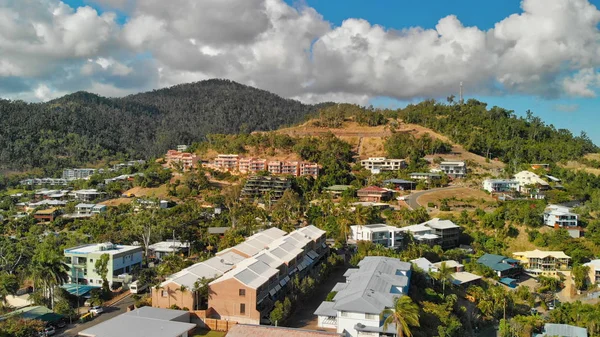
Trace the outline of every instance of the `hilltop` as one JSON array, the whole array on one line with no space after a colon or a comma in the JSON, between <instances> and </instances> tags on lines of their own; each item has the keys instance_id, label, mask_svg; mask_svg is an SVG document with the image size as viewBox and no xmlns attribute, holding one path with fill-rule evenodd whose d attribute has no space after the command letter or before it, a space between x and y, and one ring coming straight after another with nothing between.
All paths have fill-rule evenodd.
<instances>
[{"instance_id":1,"label":"hilltop","mask_svg":"<svg viewBox=\"0 0 600 337\"><path fill-rule=\"evenodd\" d=\"M207 80L119 98L108 98L85 92L77 92L46 103L27 103L20 101L0 100L0 169L26 170L30 168L43 168L48 172L71 166L79 166L109 158L128 158L157 156L178 144L189 144L203 139L207 134L249 132L256 130L273 130L283 125L291 125L304 121L307 115L315 111L317 107L281 97L269 92L226 80Z\"/></svg>"}]
</instances>

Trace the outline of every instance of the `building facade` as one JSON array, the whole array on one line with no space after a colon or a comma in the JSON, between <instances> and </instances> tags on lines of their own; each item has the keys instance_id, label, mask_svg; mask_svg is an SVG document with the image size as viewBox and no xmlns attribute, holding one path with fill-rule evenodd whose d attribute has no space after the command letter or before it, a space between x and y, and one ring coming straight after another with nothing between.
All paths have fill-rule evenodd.
<instances>
[{"instance_id":1,"label":"building facade","mask_svg":"<svg viewBox=\"0 0 600 337\"><path fill-rule=\"evenodd\" d=\"M200 158L194 154L186 152L182 152L177 150L169 150L165 156L165 160L168 167L175 168L180 168L184 171L189 171L196 167L197 163Z\"/></svg>"},{"instance_id":2,"label":"building facade","mask_svg":"<svg viewBox=\"0 0 600 337\"><path fill-rule=\"evenodd\" d=\"M519 183L517 180L497 179L487 179L482 182L483 189L491 193L495 193L512 192L519 190Z\"/></svg>"},{"instance_id":3,"label":"building facade","mask_svg":"<svg viewBox=\"0 0 600 337\"><path fill-rule=\"evenodd\" d=\"M569 267L570 257L561 251L541 251L536 249L532 251L518 252L513 253L514 257L519 260L527 272L534 275L557 276L557 273L562 270L567 270Z\"/></svg>"},{"instance_id":4,"label":"building facade","mask_svg":"<svg viewBox=\"0 0 600 337\"><path fill-rule=\"evenodd\" d=\"M142 261L142 247L136 246L117 245L109 242L105 242L107 243L82 245L64 250L65 262L69 268L69 283L87 284L97 286L102 286L102 279L95 269L95 263L104 254L108 254L109 258L108 263L108 272L107 279L111 287L114 282L122 282L118 275L129 273L136 267L141 267Z\"/></svg>"},{"instance_id":5,"label":"building facade","mask_svg":"<svg viewBox=\"0 0 600 337\"><path fill-rule=\"evenodd\" d=\"M555 228L570 228L578 226L578 215L572 212L570 207L563 206L559 205L548 205L543 214L544 225Z\"/></svg>"},{"instance_id":6,"label":"building facade","mask_svg":"<svg viewBox=\"0 0 600 337\"><path fill-rule=\"evenodd\" d=\"M440 168L441 172L443 172L447 175L453 178L461 178L467 176L467 164L463 161L445 161L440 163Z\"/></svg>"},{"instance_id":7,"label":"building facade","mask_svg":"<svg viewBox=\"0 0 600 337\"><path fill-rule=\"evenodd\" d=\"M244 158L234 154L220 154L210 163L206 166L220 171L237 172L244 174L255 174L261 171L267 171L273 175L309 176L317 177L319 173L319 168L318 164L309 162L289 161L269 160L261 158Z\"/></svg>"},{"instance_id":8,"label":"building facade","mask_svg":"<svg viewBox=\"0 0 600 337\"><path fill-rule=\"evenodd\" d=\"M359 262L358 268L348 270L344 275L346 279L346 283L337 283L332 290L337 292L332 301L323 301L314 313L318 318L318 326L322 328L332 328L348 337L371 336L379 336L383 334L395 335L396 329L394 325L390 326L385 331L383 327L383 321L380 317L380 313L387 308L393 308L395 299L402 296L407 296L409 289L411 273L411 264L394 258L369 256Z\"/></svg>"},{"instance_id":9,"label":"building facade","mask_svg":"<svg viewBox=\"0 0 600 337\"><path fill-rule=\"evenodd\" d=\"M380 244L388 248L402 248L404 237L403 231L396 227L383 224L370 224L361 226L355 225L351 226L351 240L356 241L369 241L375 244Z\"/></svg>"},{"instance_id":10,"label":"building facade","mask_svg":"<svg viewBox=\"0 0 600 337\"><path fill-rule=\"evenodd\" d=\"M390 159L383 157L373 157L361 161L361 166L366 169L370 171L374 174L380 173L382 171L397 171L401 169L406 167L406 161L402 159Z\"/></svg>"},{"instance_id":11,"label":"building facade","mask_svg":"<svg viewBox=\"0 0 600 337\"><path fill-rule=\"evenodd\" d=\"M390 190L375 186L370 186L357 190L357 196L360 201L367 202L378 202L387 201L391 199L393 194Z\"/></svg>"},{"instance_id":12,"label":"building facade","mask_svg":"<svg viewBox=\"0 0 600 337\"><path fill-rule=\"evenodd\" d=\"M86 179L93 175L96 171L95 169L85 168L81 168L83 169L67 169L63 170L62 178L67 180L71 180Z\"/></svg>"},{"instance_id":13,"label":"building facade","mask_svg":"<svg viewBox=\"0 0 600 337\"><path fill-rule=\"evenodd\" d=\"M248 178L241 192L241 197L250 199L261 198L269 198L272 200L276 200L280 199L285 191L291 187L291 180L283 177L259 176L253 176Z\"/></svg>"}]
</instances>

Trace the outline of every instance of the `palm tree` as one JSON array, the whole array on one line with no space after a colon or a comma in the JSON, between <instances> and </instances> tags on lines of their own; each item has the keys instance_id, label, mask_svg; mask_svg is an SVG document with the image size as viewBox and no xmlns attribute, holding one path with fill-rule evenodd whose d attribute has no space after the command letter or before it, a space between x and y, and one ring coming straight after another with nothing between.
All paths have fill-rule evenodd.
<instances>
[{"instance_id":1,"label":"palm tree","mask_svg":"<svg viewBox=\"0 0 600 337\"><path fill-rule=\"evenodd\" d=\"M394 305L394 309L385 309L380 313L380 318L384 319L383 330L386 331L391 323L396 325L397 337L412 337L411 327L420 327L419 318L419 307L412 300L409 296L402 296L395 299Z\"/></svg>"},{"instance_id":2,"label":"palm tree","mask_svg":"<svg viewBox=\"0 0 600 337\"><path fill-rule=\"evenodd\" d=\"M448 267L447 268L446 262L442 262L440 267L438 271L434 275L435 278L442 283L443 289L443 295L445 298L445 285L447 281L451 278L452 272L452 268Z\"/></svg>"}]
</instances>

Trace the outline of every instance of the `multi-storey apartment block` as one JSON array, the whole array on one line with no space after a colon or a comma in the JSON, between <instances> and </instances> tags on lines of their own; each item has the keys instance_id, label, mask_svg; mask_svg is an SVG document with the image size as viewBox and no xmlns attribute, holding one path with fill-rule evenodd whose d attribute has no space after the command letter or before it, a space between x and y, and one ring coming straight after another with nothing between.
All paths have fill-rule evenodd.
<instances>
[{"instance_id":1,"label":"multi-storey apartment block","mask_svg":"<svg viewBox=\"0 0 600 337\"><path fill-rule=\"evenodd\" d=\"M239 164L238 171L245 174L248 173L257 173L261 171L267 171L267 162L265 159L255 158L239 158Z\"/></svg>"},{"instance_id":2,"label":"multi-storey apartment block","mask_svg":"<svg viewBox=\"0 0 600 337\"><path fill-rule=\"evenodd\" d=\"M180 166L184 171L188 171L196 167L196 165L199 159L196 155L192 153L182 152L175 150L169 150L166 155L165 158L167 166L174 168Z\"/></svg>"},{"instance_id":3,"label":"multi-storey apartment block","mask_svg":"<svg viewBox=\"0 0 600 337\"><path fill-rule=\"evenodd\" d=\"M278 200L282 196L286 189L291 188L291 182L289 179L281 177L259 176L251 176L247 181L241 192L241 197L250 199L259 198L264 198L268 197L272 200Z\"/></svg>"},{"instance_id":4,"label":"multi-storey apartment block","mask_svg":"<svg viewBox=\"0 0 600 337\"><path fill-rule=\"evenodd\" d=\"M491 193L513 192L519 190L519 183L517 180L495 179L487 179L482 182L483 189Z\"/></svg>"},{"instance_id":5,"label":"multi-storey apartment block","mask_svg":"<svg viewBox=\"0 0 600 337\"><path fill-rule=\"evenodd\" d=\"M356 225L351 226L351 240L358 241L369 241L375 244L380 244L388 248L398 248L402 246L405 235L403 231L396 227L383 224L369 224L360 226Z\"/></svg>"},{"instance_id":6,"label":"multi-storey apartment block","mask_svg":"<svg viewBox=\"0 0 600 337\"><path fill-rule=\"evenodd\" d=\"M383 157L373 157L361 161L361 166L375 174L379 173L382 171L397 171L405 167L406 167L406 161L402 159L390 159Z\"/></svg>"},{"instance_id":7,"label":"multi-storey apartment block","mask_svg":"<svg viewBox=\"0 0 600 337\"><path fill-rule=\"evenodd\" d=\"M447 175L453 178L458 178L465 177L467 173L467 167L465 162L461 161L446 161L440 163L440 170L446 174Z\"/></svg>"},{"instance_id":8,"label":"multi-storey apartment block","mask_svg":"<svg viewBox=\"0 0 600 337\"><path fill-rule=\"evenodd\" d=\"M239 164L239 156L234 154L219 154L212 164L214 168L223 171L237 171Z\"/></svg>"},{"instance_id":9,"label":"multi-storey apartment block","mask_svg":"<svg viewBox=\"0 0 600 337\"><path fill-rule=\"evenodd\" d=\"M536 275L541 275L554 276L559 271L568 269L570 257L561 251L541 251L536 249L532 251L519 252L513 253L513 256L520 261L527 272Z\"/></svg>"},{"instance_id":10,"label":"multi-storey apartment block","mask_svg":"<svg viewBox=\"0 0 600 337\"><path fill-rule=\"evenodd\" d=\"M104 254L108 254L109 258L108 263L108 273L107 278L110 285L114 282L123 282L118 276L122 274L129 273L136 267L141 267L142 261L142 247L136 246L117 245L109 242L105 242L107 243L82 245L64 250L65 262L69 268L69 279L70 283L88 284L98 286L102 286L102 279L95 268L95 263Z\"/></svg>"},{"instance_id":11,"label":"multi-storey apartment block","mask_svg":"<svg viewBox=\"0 0 600 337\"><path fill-rule=\"evenodd\" d=\"M570 207L563 206L559 205L548 205L545 210L543 214L543 218L545 225L555 228L563 228L578 227L578 215L572 212Z\"/></svg>"},{"instance_id":12,"label":"multi-storey apartment block","mask_svg":"<svg viewBox=\"0 0 600 337\"><path fill-rule=\"evenodd\" d=\"M317 163L292 161L281 161L275 160L271 161L260 158L242 158L234 154L220 154L207 166L217 170L231 172L237 172L245 174L251 174L263 171L267 171L273 175L285 175L300 176L309 175L316 178L318 176L319 168Z\"/></svg>"},{"instance_id":13,"label":"multi-storey apartment block","mask_svg":"<svg viewBox=\"0 0 600 337\"><path fill-rule=\"evenodd\" d=\"M325 242L325 232L313 226L306 226L288 234L276 228L271 228L250 237L244 242L218 253L215 257L187 268L170 276L160 287L152 290L152 306L167 308L174 304L192 309L198 308L200 300L196 294L195 283L202 278L210 279L208 305L218 318L242 323L259 324L261 319L267 317L273 306L274 302L284 297L290 286L291 279L297 275L303 279L328 252Z\"/></svg>"},{"instance_id":14,"label":"multi-storey apartment block","mask_svg":"<svg viewBox=\"0 0 600 337\"><path fill-rule=\"evenodd\" d=\"M86 179L93 175L96 171L95 169L85 168L81 169L67 169L63 170L62 178L67 180L71 180Z\"/></svg>"}]
</instances>

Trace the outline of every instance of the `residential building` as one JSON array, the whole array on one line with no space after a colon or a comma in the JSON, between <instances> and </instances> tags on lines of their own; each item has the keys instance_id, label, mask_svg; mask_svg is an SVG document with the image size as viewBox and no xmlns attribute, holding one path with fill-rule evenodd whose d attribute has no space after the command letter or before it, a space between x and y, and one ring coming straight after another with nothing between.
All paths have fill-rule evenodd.
<instances>
[{"instance_id":1,"label":"residential building","mask_svg":"<svg viewBox=\"0 0 600 337\"><path fill-rule=\"evenodd\" d=\"M422 180L428 183L432 183L433 182L441 179L441 175L437 173L431 173L415 172L410 174L410 179L417 180Z\"/></svg>"},{"instance_id":2,"label":"residential building","mask_svg":"<svg viewBox=\"0 0 600 337\"><path fill-rule=\"evenodd\" d=\"M335 196L339 196L343 194L346 190L353 188L353 186L349 185L334 185L324 188L324 192L325 191Z\"/></svg>"},{"instance_id":3,"label":"residential building","mask_svg":"<svg viewBox=\"0 0 600 337\"><path fill-rule=\"evenodd\" d=\"M463 161L445 161L440 163L440 168L441 172L443 172L447 175L453 178L461 178L467 176L467 164Z\"/></svg>"},{"instance_id":4,"label":"residential building","mask_svg":"<svg viewBox=\"0 0 600 337\"><path fill-rule=\"evenodd\" d=\"M296 230L288 234L276 228L271 228L248 237L244 242L220 252L215 257L189 267L168 277L158 288L152 290L152 304L156 307L169 307L175 305L192 309L197 309L203 299L198 298L195 289L196 282L201 278L210 279L208 305L214 313L214 318L230 320L242 323L259 324L261 319L268 316L276 300L282 299L287 291L290 280L298 274L301 279L312 272L314 266L329 252L325 243L325 232L313 226L308 226Z\"/></svg>"},{"instance_id":5,"label":"residential building","mask_svg":"<svg viewBox=\"0 0 600 337\"><path fill-rule=\"evenodd\" d=\"M521 262L527 272L535 275L554 276L560 271L568 269L570 260L570 257L561 251L541 251L537 249L532 251L518 252L513 253L513 256Z\"/></svg>"},{"instance_id":6,"label":"residential building","mask_svg":"<svg viewBox=\"0 0 600 337\"><path fill-rule=\"evenodd\" d=\"M80 203L75 206L75 214L79 216L84 216L88 215L90 216L106 212L107 208L107 206L105 205Z\"/></svg>"},{"instance_id":7,"label":"residential building","mask_svg":"<svg viewBox=\"0 0 600 337\"><path fill-rule=\"evenodd\" d=\"M358 201L360 202L354 202L350 204L350 209L353 213L355 211L357 207L370 208L374 208L382 211L386 209L391 208L390 205L391 204L378 202L362 201Z\"/></svg>"},{"instance_id":8,"label":"residential building","mask_svg":"<svg viewBox=\"0 0 600 337\"><path fill-rule=\"evenodd\" d=\"M485 254L477 260L477 263L481 264L488 267L494 271L499 277L507 277L516 276L522 273L522 267L519 260L512 259L505 256L498 255L492 254Z\"/></svg>"},{"instance_id":9,"label":"residential building","mask_svg":"<svg viewBox=\"0 0 600 337\"><path fill-rule=\"evenodd\" d=\"M462 272L464 269L464 265L456 261L452 260L441 261L436 263L432 263L427 259L423 257L409 261L424 271L428 273L433 272L438 272L441 268L444 263L445 267L450 269L454 272Z\"/></svg>"},{"instance_id":10,"label":"residential building","mask_svg":"<svg viewBox=\"0 0 600 337\"><path fill-rule=\"evenodd\" d=\"M583 265L589 267L589 272L588 276L591 284L595 285L596 284L600 284L600 259L594 259L596 260L592 260L589 262Z\"/></svg>"},{"instance_id":11,"label":"residential building","mask_svg":"<svg viewBox=\"0 0 600 337\"><path fill-rule=\"evenodd\" d=\"M49 222L53 221L57 218L62 214L62 210L55 208L49 208L47 209L39 210L33 214L34 218L38 221L49 221Z\"/></svg>"},{"instance_id":12,"label":"residential building","mask_svg":"<svg viewBox=\"0 0 600 337\"><path fill-rule=\"evenodd\" d=\"M384 186L392 185L397 190L414 190L416 184L415 182L401 179L389 179L383 181Z\"/></svg>"},{"instance_id":13,"label":"residential building","mask_svg":"<svg viewBox=\"0 0 600 337\"><path fill-rule=\"evenodd\" d=\"M74 196L75 199L80 201L83 202L88 202L93 201L100 198L104 192L100 192L95 189L84 189L82 190L77 190L70 193L70 195Z\"/></svg>"},{"instance_id":14,"label":"residential building","mask_svg":"<svg viewBox=\"0 0 600 337\"><path fill-rule=\"evenodd\" d=\"M319 168L318 164L309 162L301 162L300 165L300 170L299 175L302 176L312 176L313 178L317 178L319 173Z\"/></svg>"},{"instance_id":15,"label":"residential building","mask_svg":"<svg viewBox=\"0 0 600 337\"><path fill-rule=\"evenodd\" d=\"M290 337L341 337L344 335L338 333L322 331L299 329L276 326L240 324L236 324L230 328L225 337L279 337L283 336Z\"/></svg>"},{"instance_id":16,"label":"residential building","mask_svg":"<svg viewBox=\"0 0 600 337\"><path fill-rule=\"evenodd\" d=\"M556 205L550 204L546 208L543 214L543 218L545 225L550 227L557 228L569 228L578 226L578 215L572 212L570 207L560 205Z\"/></svg>"},{"instance_id":17,"label":"residential building","mask_svg":"<svg viewBox=\"0 0 600 337\"><path fill-rule=\"evenodd\" d=\"M216 169L224 171L237 171L239 164L239 156L235 154L219 154L214 160L212 165Z\"/></svg>"},{"instance_id":18,"label":"residential building","mask_svg":"<svg viewBox=\"0 0 600 337\"><path fill-rule=\"evenodd\" d=\"M408 295L411 273L411 264L395 258L368 256L358 263L359 268L348 269L344 275L346 279L346 283L337 283L332 290L337 292L332 301L323 301L314 313L318 318L318 327L323 328L335 328L337 332L349 337L368 336L378 336L382 334L395 334L397 328L392 323L387 330L383 330L383 322L380 318L381 312L387 308L393 308L396 298Z\"/></svg>"},{"instance_id":19,"label":"residential building","mask_svg":"<svg viewBox=\"0 0 600 337\"><path fill-rule=\"evenodd\" d=\"M433 234L439 236L441 240L440 244L443 249L448 249L455 248L459 246L459 241L461 230L460 226L456 225L452 221L448 220L442 220L438 218L434 218L421 224L429 227L433 229Z\"/></svg>"},{"instance_id":20,"label":"residential building","mask_svg":"<svg viewBox=\"0 0 600 337\"><path fill-rule=\"evenodd\" d=\"M112 170L113 171L118 171L124 168L136 166L145 164L145 160L131 160L133 161L123 162L125 163L120 163L113 165Z\"/></svg>"},{"instance_id":21,"label":"residential building","mask_svg":"<svg viewBox=\"0 0 600 337\"><path fill-rule=\"evenodd\" d=\"M351 226L351 240L355 241L369 241L375 244L380 244L388 248L399 248L403 245L404 233L399 228L382 224L370 224L361 226L357 225Z\"/></svg>"},{"instance_id":22,"label":"residential building","mask_svg":"<svg viewBox=\"0 0 600 337\"><path fill-rule=\"evenodd\" d=\"M541 191L546 190L550 188L549 184L544 180L534 173L529 171L522 171L514 175L514 180L518 181L519 187L519 191L525 193L529 193L533 189L539 190Z\"/></svg>"},{"instance_id":23,"label":"residential building","mask_svg":"<svg viewBox=\"0 0 600 337\"><path fill-rule=\"evenodd\" d=\"M483 189L491 193L495 193L512 192L519 190L519 183L517 180L497 179L487 179L483 181Z\"/></svg>"},{"instance_id":24,"label":"residential building","mask_svg":"<svg viewBox=\"0 0 600 337\"><path fill-rule=\"evenodd\" d=\"M174 168L180 167L184 171L188 171L196 167L197 163L199 159L195 154L176 150L169 150L165 156L167 166Z\"/></svg>"},{"instance_id":25,"label":"residential building","mask_svg":"<svg viewBox=\"0 0 600 337\"><path fill-rule=\"evenodd\" d=\"M252 173L252 174L267 170L267 162L265 159L255 158L239 158L239 164L238 171L245 174Z\"/></svg>"},{"instance_id":26,"label":"residential building","mask_svg":"<svg viewBox=\"0 0 600 337\"><path fill-rule=\"evenodd\" d=\"M571 325L563 324L545 323L542 333L532 335L535 337L588 337L587 329Z\"/></svg>"},{"instance_id":27,"label":"residential building","mask_svg":"<svg viewBox=\"0 0 600 337\"><path fill-rule=\"evenodd\" d=\"M361 161L361 166L370 171L374 174L378 174L382 171L396 171L406 167L406 162L402 159L390 159L383 157L373 157Z\"/></svg>"},{"instance_id":28,"label":"residential building","mask_svg":"<svg viewBox=\"0 0 600 337\"><path fill-rule=\"evenodd\" d=\"M463 287L467 287L474 284L479 282L482 278L481 276L468 272L464 271L460 271L460 272L451 273L450 280L454 285Z\"/></svg>"},{"instance_id":29,"label":"residential building","mask_svg":"<svg viewBox=\"0 0 600 337\"><path fill-rule=\"evenodd\" d=\"M110 285L116 282L119 283L123 281L118 276L123 274L130 273L136 267L141 267L142 261L142 247L138 246L117 245L109 242L97 244L88 244L66 249L64 250L65 262L70 269L69 276L70 283L88 284L98 286L102 286L102 278L97 272L95 266L96 261L104 254L108 254L109 258L108 263L108 273L107 278Z\"/></svg>"},{"instance_id":30,"label":"residential building","mask_svg":"<svg viewBox=\"0 0 600 337\"><path fill-rule=\"evenodd\" d=\"M159 260L162 260L163 257L170 254L174 254L187 253L189 249L189 242L183 242L176 240L166 240L168 241L163 241L152 244L148 246L149 251L151 252L153 256Z\"/></svg>"},{"instance_id":31,"label":"residential building","mask_svg":"<svg viewBox=\"0 0 600 337\"><path fill-rule=\"evenodd\" d=\"M291 187L291 180L283 177L259 176L253 176L248 178L241 192L241 198L251 198L249 199L270 197L271 200L279 200L285 191Z\"/></svg>"},{"instance_id":32,"label":"residential building","mask_svg":"<svg viewBox=\"0 0 600 337\"><path fill-rule=\"evenodd\" d=\"M198 326L191 322L190 311L154 308L146 306L122 314L103 322L97 324L89 328L79 332L79 336L88 337L185 337L192 336L192 331Z\"/></svg>"},{"instance_id":33,"label":"residential building","mask_svg":"<svg viewBox=\"0 0 600 337\"><path fill-rule=\"evenodd\" d=\"M81 169L67 169L63 170L62 178L68 180L88 179L89 177L93 175L96 171L95 169L87 168L83 168Z\"/></svg>"},{"instance_id":34,"label":"residential building","mask_svg":"<svg viewBox=\"0 0 600 337\"><path fill-rule=\"evenodd\" d=\"M411 234L414 240L421 244L426 244L432 246L440 244L442 238L438 235L434 234L434 229L425 225L420 224L416 225L413 225L400 228L401 231L406 232Z\"/></svg>"},{"instance_id":35,"label":"residential building","mask_svg":"<svg viewBox=\"0 0 600 337\"><path fill-rule=\"evenodd\" d=\"M104 179L104 183L107 184L114 182L121 181L133 181L137 175L138 176L144 177L144 173L139 172L141 173L130 174L126 174L118 176L111 178Z\"/></svg>"},{"instance_id":36,"label":"residential building","mask_svg":"<svg viewBox=\"0 0 600 337\"><path fill-rule=\"evenodd\" d=\"M176 149L178 150L176 151L183 152L187 151L189 146L187 145L177 145Z\"/></svg>"},{"instance_id":37,"label":"residential building","mask_svg":"<svg viewBox=\"0 0 600 337\"><path fill-rule=\"evenodd\" d=\"M387 201L392 198L392 191L376 186L370 186L358 190L357 195L360 201L371 202L376 202Z\"/></svg>"},{"instance_id":38,"label":"residential building","mask_svg":"<svg viewBox=\"0 0 600 337\"><path fill-rule=\"evenodd\" d=\"M208 233L212 235L218 235L223 236L227 230L231 229L231 227L208 227Z\"/></svg>"},{"instance_id":39,"label":"residential building","mask_svg":"<svg viewBox=\"0 0 600 337\"><path fill-rule=\"evenodd\" d=\"M19 181L20 185L36 186L39 185L62 186L66 186L68 183L67 179L59 178L29 178L31 179L26 179Z\"/></svg>"}]
</instances>

